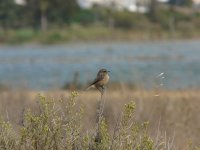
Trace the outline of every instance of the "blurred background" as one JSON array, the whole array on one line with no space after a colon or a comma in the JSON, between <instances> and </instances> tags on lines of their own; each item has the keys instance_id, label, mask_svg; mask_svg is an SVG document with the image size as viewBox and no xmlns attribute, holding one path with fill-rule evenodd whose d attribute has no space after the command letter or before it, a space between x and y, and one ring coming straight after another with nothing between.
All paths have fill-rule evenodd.
<instances>
[{"instance_id":1,"label":"blurred background","mask_svg":"<svg viewBox=\"0 0 200 150\"><path fill-rule=\"evenodd\" d=\"M200 0L50 0L0 0L0 100L1 102L0 111L5 117L8 120L15 124L20 121L20 115L24 108L34 106L37 93L42 91L47 95L58 97L64 95L73 90L79 90L81 94L79 98L86 107L87 117L86 122L90 122L91 118L95 118L90 112L95 111L95 103L99 95L93 91L83 91L86 87L96 76L97 71L102 68L110 69L110 82L108 86L108 100L105 109L108 121L112 126L114 116L119 113L121 106L133 98L137 103L136 117L140 122L150 120L152 132L158 127L158 122L160 122L161 127L172 140L175 134L176 143L180 149L184 149L190 139L196 144L199 144L200 126L200 97L199 93L200 83Z\"/></svg>"},{"instance_id":2,"label":"blurred background","mask_svg":"<svg viewBox=\"0 0 200 150\"><path fill-rule=\"evenodd\" d=\"M200 44L198 40L200 36L200 0L91 0L57 0L53 1L43 0L1 0L0 5L0 83L1 89L14 89L25 88L37 90L41 90L71 88L81 89L87 83L95 77L98 70L103 67L111 71L111 82L113 86L125 84L133 88L154 88L161 84L165 88L172 89L198 88L200 85L199 67L200 59ZM164 77L158 77L162 72Z\"/></svg>"}]
</instances>

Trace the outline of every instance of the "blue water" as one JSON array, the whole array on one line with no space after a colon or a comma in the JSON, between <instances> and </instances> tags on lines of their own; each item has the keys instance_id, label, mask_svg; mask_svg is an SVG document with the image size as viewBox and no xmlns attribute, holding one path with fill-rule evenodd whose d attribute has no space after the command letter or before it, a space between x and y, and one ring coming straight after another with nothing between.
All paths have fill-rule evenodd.
<instances>
[{"instance_id":1,"label":"blue water","mask_svg":"<svg viewBox=\"0 0 200 150\"><path fill-rule=\"evenodd\" d=\"M149 42L141 43L143 42L133 43L124 42L102 43L85 43L47 46L35 45L13 46L0 46L0 85L5 85L15 89L22 87L39 90L54 89L60 88L67 82L71 82L75 72L79 72L79 82L84 83L88 82L96 76L96 72L101 68L106 68L111 71L110 75L112 81L128 82L138 86L153 88L160 86L171 89L196 88L200 88L200 41L175 41L169 42ZM162 73L165 73L161 76L157 76Z\"/></svg>"}]
</instances>

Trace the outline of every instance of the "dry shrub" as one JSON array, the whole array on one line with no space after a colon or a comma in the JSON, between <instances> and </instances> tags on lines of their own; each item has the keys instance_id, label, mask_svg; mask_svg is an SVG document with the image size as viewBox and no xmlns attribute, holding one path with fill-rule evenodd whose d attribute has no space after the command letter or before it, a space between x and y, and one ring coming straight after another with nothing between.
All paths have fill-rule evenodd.
<instances>
[{"instance_id":1,"label":"dry shrub","mask_svg":"<svg viewBox=\"0 0 200 150\"><path fill-rule=\"evenodd\" d=\"M63 149L72 150L119 150L123 149L130 150L169 150L176 149L172 141L167 140L167 137L159 132L159 133L156 139L151 137L148 131L148 122L138 123L135 118L135 103L132 101L125 105L116 123L113 127L113 132L109 132L107 122L105 118L101 114L101 118L96 125L98 129L94 127L94 130L83 131L81 122L84 111L83 106L77 103L77 92L72 92L68 98L61 98L58 100L52 99L48 99L43 96L39 96L38 111L25 110L22 124L18 133L14 130L9 122L6 122L1 119L0 124L0 149L11 150L28 150L65 150ZM198 149L198 148L190 146L190 148L194 149Z\"/></svg>"}]
</instances>

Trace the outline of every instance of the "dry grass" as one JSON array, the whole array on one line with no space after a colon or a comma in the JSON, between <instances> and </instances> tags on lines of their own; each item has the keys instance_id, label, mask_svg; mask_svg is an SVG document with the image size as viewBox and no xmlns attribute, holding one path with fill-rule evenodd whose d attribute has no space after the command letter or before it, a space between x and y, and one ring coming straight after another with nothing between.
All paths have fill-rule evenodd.
<instances>
[{"instance_id":1,"label":"dry grass","mask_svg":"<svg viewBox=\"0 0 200 150\"><path fill-rule=\"evenodd\" d=\"M121 112L122 106L132 100L134 100L136 104L136 111L135 115L137 121L141 122L148 121L150 122L150 128L152 136L157 136L158 126L165 135L165 132L170 141L175 137L175 144L178 149L186 149L190 141L192 141L194 145L200 144L199 140L200 136L200 95L198 90L174 91L159 91L159 96L154 96L156 95L155 91L135 90L127 90L123 92L121 91L110 91L106 93L106 101L104 111L104 115L106 119L110 129L113 129L113 125L117 122L117 119ZM49 97L57 99L61 97L65 97L69 96L69 92L65 91L50 91L46 92L24 91L2 91L0 94L0 111L1 115L3 115L5 119L11 122L17 130L21 123L22 113L24 109L29 108L35 109L38 101L38 92ZM84 128L89 129L94 127L96 116L96 104L99 97L100 99L100 94L94 91L87 92L79 91L78 101L84 106L85 111L83 120Z\"/></svg>"}]
</instances>

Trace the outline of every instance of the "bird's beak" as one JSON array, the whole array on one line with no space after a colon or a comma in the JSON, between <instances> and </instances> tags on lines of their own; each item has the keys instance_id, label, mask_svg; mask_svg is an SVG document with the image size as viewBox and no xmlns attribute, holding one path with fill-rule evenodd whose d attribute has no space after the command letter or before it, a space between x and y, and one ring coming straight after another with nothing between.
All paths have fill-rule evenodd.
<instances>
[{"instance_id":1,"label":"bird's beak","mask_svg":"<svg viewBox=\"0 0 200 150\"><path fill-rule=\"evenodd\" d=\"M111 71L106 71L109 72Z\"/></svg>"}]
</instances>

